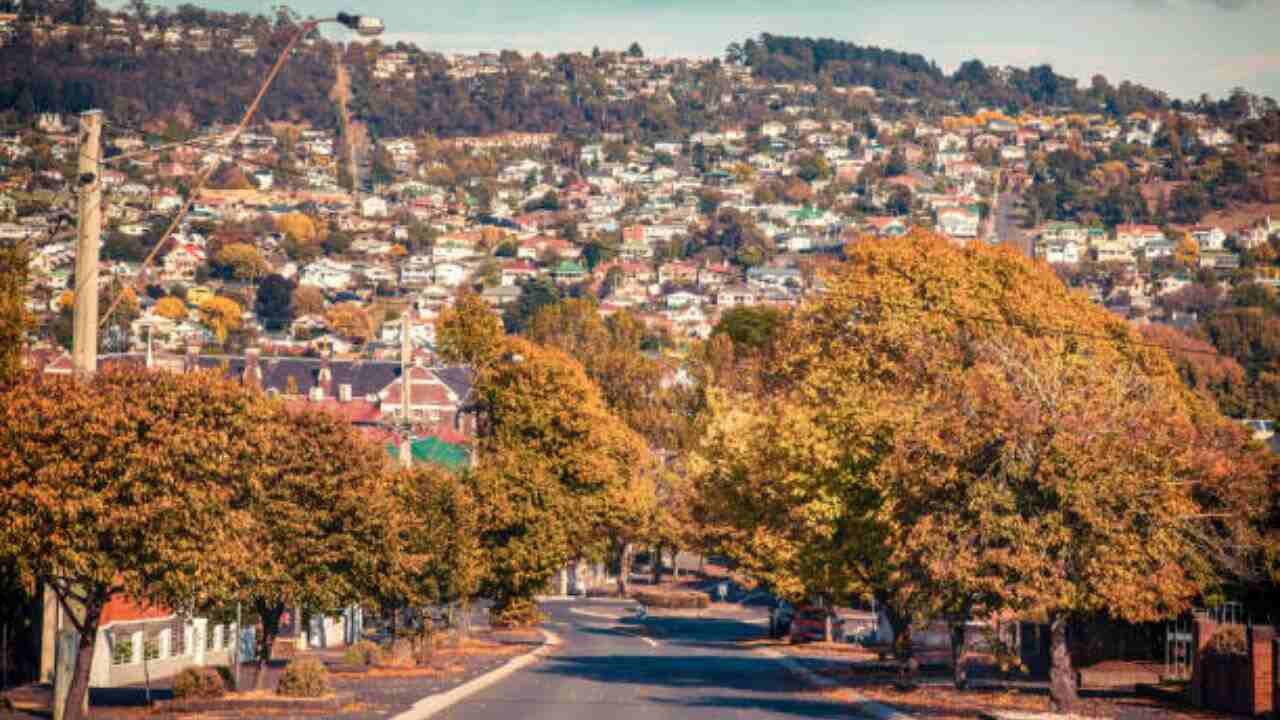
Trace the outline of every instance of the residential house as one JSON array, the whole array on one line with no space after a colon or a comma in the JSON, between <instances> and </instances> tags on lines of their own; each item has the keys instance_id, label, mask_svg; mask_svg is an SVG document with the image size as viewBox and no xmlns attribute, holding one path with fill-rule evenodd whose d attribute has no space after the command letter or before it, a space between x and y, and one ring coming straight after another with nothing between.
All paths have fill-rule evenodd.
<instances>
[{"instance_id":1,"label":"residential house","mask_svg":"<svg viewBox=\"0 0 1280 720\"><path fill-rule=\"evenodd\" d=\"M757 290L745 285L730 285L720 288L716 293L716 305L722 309L729 309L737 307L757 305L761 294Z\"/></svg>"},{"instance_id":2,"label":"residential house","mask_svg":"<svg viewBox=\"0 0 1280 720\"><path fill-rule=\"evenodd\" d=\"M182 243L175 247L166 254L163 260L164 274L167 279L188 280L195 278L196 270L206 262L206 254L204 249L191 243Z\"/></svg>"},{"instance_id":3,"label":"residential house","mask_svg":"<svg viewBox=\"0 0 1280 720\"><path fill-rule=\"evenodd\" d=\"M950 237L958 239L971 239L977 237L980 218L980 214L976 208L962 207L947 207L937 210L937 222L939 230Z\"/></svg>"},{"instance_id":4,"label":"residential house","mask_svg":"<svg viewBox=\"0 0 1280 720\"><path fill-rule=\"evenodd\" d=\"M1036 255L1051 264L1075 264L1079 263L1085 248L1082 244L1071 240L1046 242L1042 241L1036 247Z\"/></svg>"},{"instance_id":5,"label":"residential house","mask_svg":"<svg viewBox=\"0 0 1280 720\"><path fill-rule=\"evenodd\" d=\"M1201 251L1220 251L1224 249L1226 239L1226 234L1220 227L1208 227L1200 226L1192 229L1190 233L1191 237L1197 244Z\"/></svg>"},{"instance_id":6,"label":"residential house","mask_svg":"<svg viewBox=\"0 0 1280 720\"><path fill-rule=\"evenodd\" d=\"M300 284L311 285L332 290L340 290L349 288L353 283L352 268L350 264L327 258L318 259L302 268L299 274Z\"/></svg>"},{"instance_id":7,"label":"residential house","mask_svg":"<svg viewBox=\"0 0 1280 720\"><path fill-rule=\"evenodd\" d=\"M1116 242L1128 247L1130 251L1144 248L1148 243L1167 239L1163 232L1156 226L1147 224L1121 224L1116 227L1115 236Z\"/></svg>"}]
</instances>

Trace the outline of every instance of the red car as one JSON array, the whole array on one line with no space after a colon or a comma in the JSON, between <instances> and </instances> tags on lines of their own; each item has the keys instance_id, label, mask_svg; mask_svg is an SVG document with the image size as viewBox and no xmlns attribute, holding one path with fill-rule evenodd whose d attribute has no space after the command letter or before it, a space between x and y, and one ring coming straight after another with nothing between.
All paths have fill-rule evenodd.
<instances>
[{"instance_id":1,"label":"red car","mask_svg":"<svg viewBox=\"0 0 1280 720\"><path fill-rule=\"evenodd\" d=\"M825 638L825 628L826 618L830 616L832 632L832 640L836 642L842 642L844 638L844 623L842 619L827 609L819 607L804 607L796 610L790 625L790 639L791 643L822 642Z\"/></svg>"}]
</instances>

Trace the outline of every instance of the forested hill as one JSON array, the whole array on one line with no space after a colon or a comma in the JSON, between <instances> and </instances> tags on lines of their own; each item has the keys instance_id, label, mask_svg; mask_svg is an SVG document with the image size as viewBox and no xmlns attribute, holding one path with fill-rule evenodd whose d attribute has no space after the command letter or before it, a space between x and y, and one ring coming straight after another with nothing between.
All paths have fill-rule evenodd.
<instances>
[{"instance_id":1,"label":"forested hill","mask_svg":"<svg viewBox=\"0 0 1280 720\"><path fill-rule=\"evenodd\" d=\"M1094 75L1088 87L1080 87L1076 79L1056 74L1048 64L1025 69L988 67L977 58L963 63L952 75L946 75L936 64L921 55L858 45L838 40L779 36L763 33L759 38L729 45L725 58L749 66L756 77L777 82L829 82L834 85L870 86L883 93L926 101L956 102L966 110L982 104L1013 111L1034 106L1055 106L1090 112L1102 111L1117 114L1166 108L1172 103L1164 93L1125 81L1115 87L1102 75Z\"/></svg>"},{"instance_id":2,"label":"forested hill","mask_svg":"<svg viewBox=\"0 0 1280 720\"><path fill-rule=\"evenodd\" d=\"M510 51L484 58L482 72L464 72L440 54L405 44L331 43L316 35L300 46L264 102L259 118L302 121L326 129L337 125L331 94L337 61L351 72L351 112L377 137L430 133L443 137L512 131L549 132L576 137L623 131L648 139L662 139L729 124L756 125L787 104L818 106L851 119L873 110L890 117L907 112L929 117L990 107L1011 111L1050 106L1120 114L1181 105L1162 94L1128 82L1115 86L1097 75L1087 88L1047 67L993 69L974 59L949 75L923 56L840 41L765 35L729 46L725 63L748 67L761 82L750 86L735 81L721 63L637 64L617 51L525 56ZM39 112L72 113L98 106L117 124L196 127L237 119L300 20L284 10L276 17L208 11L189 4L170 10L131 0L128 13L100 10L89 0L33 0L22 7L44 7L11 23L0 41L0 119L24 121ZM829 91L836 85L875 87L880 104ZM391 50L401 57L403 73L379 77L377 66ZM1213 114L1219 104L1206 101L1196 108ZM788 91L775 83L794 83Z\"/></svg>"}]
</instances>

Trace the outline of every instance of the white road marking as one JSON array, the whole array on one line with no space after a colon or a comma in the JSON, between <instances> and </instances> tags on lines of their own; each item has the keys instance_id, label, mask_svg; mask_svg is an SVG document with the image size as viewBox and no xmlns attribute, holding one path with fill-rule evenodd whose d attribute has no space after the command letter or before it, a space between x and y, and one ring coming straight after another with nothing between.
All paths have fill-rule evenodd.
<instances>
[{"instance_id":1,"label":"white road marking","mask_svg":"<svg viewBox=\"0 0 1280 720\"><path fill-rule=\"evenodd\" d=\"M616 623L625 617L590 611L577 608L569 608L569 612L578 615L599 619L607 620ZM620 626L615 626L618 630L642 640L652 647L658 647L660 643L632 628Z\"/></svg>"},{"instance_id":2,"label":"white road marking","mask_svg":"<svg viewBox=\"0 0 1280 720\"><path fill-rule=\"evenodd\" d=\"M470 696L500 681L537 661L561 643L559 636L545 629L541 631L545 640L543 645L530 653L514 658L498 668L471 680L447 692L428 696L418 701L408 710L393 717L392 720L425 720Z\"/></svg>"}]
</instances>

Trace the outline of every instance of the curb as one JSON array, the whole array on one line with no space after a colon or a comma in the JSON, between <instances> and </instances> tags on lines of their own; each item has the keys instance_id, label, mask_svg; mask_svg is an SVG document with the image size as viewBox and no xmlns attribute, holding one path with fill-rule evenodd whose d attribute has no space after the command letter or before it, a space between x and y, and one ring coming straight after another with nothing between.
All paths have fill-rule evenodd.
<instances>
[{"instance_id":1,"label":"curb","mask_svg":"<svg viewBox=\"0 0 1280 720\"><path fill-rule=\"evenodd\" d=\"M589 597L577 595L544 595L533 598L538 602L573 602L587 604L603 604L607 605L622 604L636 604L635 600L631 598L601 597Z\"/></svg>"},{"instance_id":2,"label":"curb","mask_svg":"<svg viewBox=\"0 0 1280 720\"><path fill-rule=\"evenodd\" d=\"M481 691L539 660L562 642L559 636L543 628L544 644L531 652L517 657L499 667L446 692L428 696L418 701L409 709L392 717L391 720L425 720L472 695Z\"/></svg>"},{"instance_id":3,"label":"curb","mask_svg":"<svg viewBox=\"0 0 1280 720\"><path fill-rule=\"evenodd\" d=\"M807 683L819 689L833 689L841 686L836 681L813 672L788 655L768 648L759 648L752 651L757 654L774 660ZM874 720L915 720L914 717L883 704L866 698L852 691L853 698L850 702L853 711L856 715Z\"/></svg>"}]
</instances>

